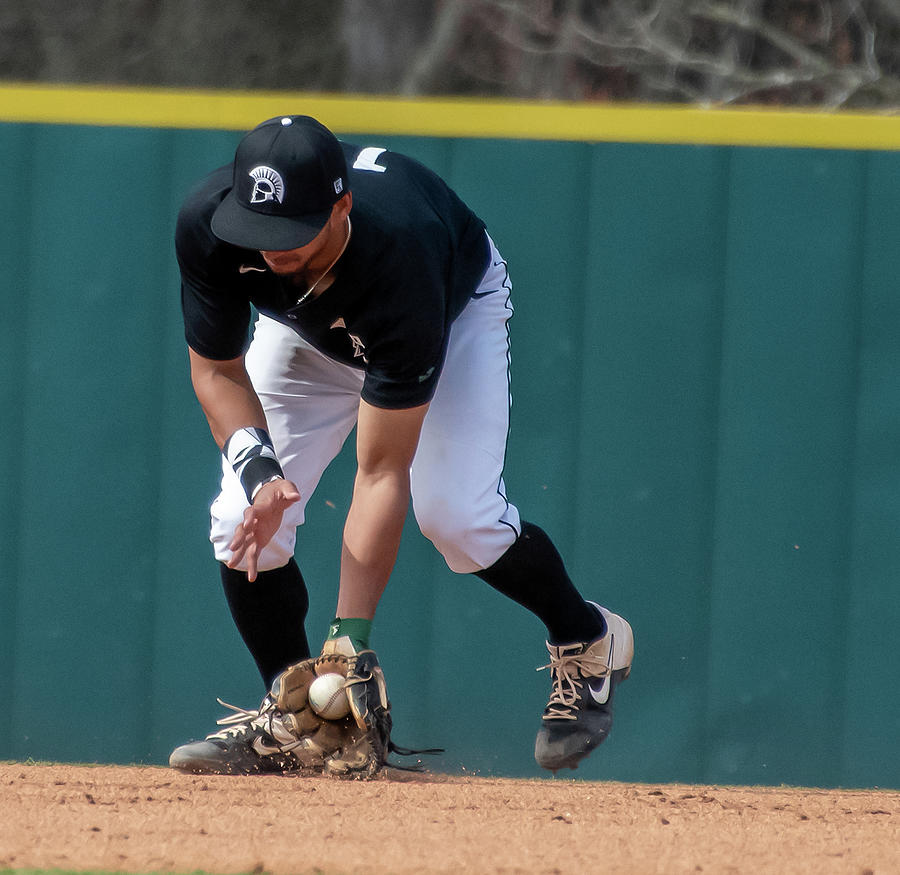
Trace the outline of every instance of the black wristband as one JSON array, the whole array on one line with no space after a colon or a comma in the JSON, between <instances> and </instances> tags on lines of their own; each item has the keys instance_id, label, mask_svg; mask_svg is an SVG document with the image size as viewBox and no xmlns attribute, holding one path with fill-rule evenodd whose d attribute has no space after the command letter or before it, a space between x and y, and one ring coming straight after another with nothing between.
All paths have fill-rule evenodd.
<instances>
[{"instance_id":1,"label":"black wristband","mask_svg":"<svg viewBox=\"0 0 900 875\"><path fill-rule=\"evenodd\" d=\"M256 493L263 484L275 478L284 476L280 465L277 460L273 444L266 430L254 427L240 428L230 436L223 447L223 453L238 477L247 497L248 503L252 503Z\"/></svg>"},{"instance_id":2,"label":"black wristband","mask_svg":"<svg viewBox=\"0 0 900 875\"><path fill-rule=\"evenodd\" d=\"M260 487L274 479L283 477L283 472L277 460L259 456L251 459L245 464L239 478L250 503L252 503Z\"/></svg>"}]
</instances>

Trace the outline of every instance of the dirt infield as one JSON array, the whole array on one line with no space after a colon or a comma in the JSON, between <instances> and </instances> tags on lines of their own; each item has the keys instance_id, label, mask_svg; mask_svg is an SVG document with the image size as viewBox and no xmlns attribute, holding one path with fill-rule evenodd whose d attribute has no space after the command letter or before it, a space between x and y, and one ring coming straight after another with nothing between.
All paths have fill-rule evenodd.
<instances>
[{"instance_id":1,"label":"dirt infield","mask_svg":"<svg viewBox=\"0 0 900 875\"><path fill-rule=\"evenodd\" d=\"M98 869L129 872L298 873L630 873L900 873L900 792L809 790L790 788L739 788L582 782L570 779L520 780L395 773L368 783L280 776L241 778L187 776L159 767L62 766L2 763L0 773L0 868Z\"/></svg>"}]
</instances>

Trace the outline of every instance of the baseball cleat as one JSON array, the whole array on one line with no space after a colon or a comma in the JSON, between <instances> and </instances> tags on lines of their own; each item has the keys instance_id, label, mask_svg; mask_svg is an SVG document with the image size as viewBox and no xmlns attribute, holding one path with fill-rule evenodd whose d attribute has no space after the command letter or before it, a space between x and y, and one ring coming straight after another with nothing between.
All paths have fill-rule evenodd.
<instances>
[{"instance_id":1,"label":"baseball cleat","mask_svg":"<svg viewBox=\"0 0 900 875\"><path fill-rule=\"evenodd\" d=\"M294 735L289 727L290 716L279 711L271 697L267 695L257 710L246 710L218 700L223 706L237 712L216 722L224 728L199 741L191 742L177 747L170 756L169 766L182 771L200 774L237 775L297 771L321 771L322 753L310 738Z\"/></svg>"},{"instance_id":2,"label":"baseball cleat","mask_svg":"<svg viewBox=\"0 0 900 875\"><path fill-rule=\"evenodd\" d=\"M542 725L535 742L535 759L539 765L554 772L564 767L573 768L608 736L612 723L613 694L617 685L629 676L633 657L633 635L630 625L621 617L591 602L604 618L607 631L595 641L558 645L547 644L551 662L537 670L549 668L552 680L552 692L542 717Z\"/></svg>"}]
</instances>

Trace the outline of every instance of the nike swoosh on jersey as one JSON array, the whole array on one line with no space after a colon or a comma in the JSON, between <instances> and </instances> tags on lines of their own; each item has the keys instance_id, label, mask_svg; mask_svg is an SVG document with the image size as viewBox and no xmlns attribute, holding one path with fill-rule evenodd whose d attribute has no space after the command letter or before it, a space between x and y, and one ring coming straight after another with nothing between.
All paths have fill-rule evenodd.
<instances>
[{"instance_id":1,"label":"nike swoosh on jersey","mask_svg":"<svg viewBox=\"0 0 900 875\"><path fill-rule=\"evenodd\" d=\"M473 292L471 296L473 298L481 298L495 293L501 291L501 289L493 289L495 290L490 290L482 292Z\"/></svg>"},{"instance_id":2,"label":"nike swoosh on jersey","mask_svg":"<svg viewBox=\"0 0 900 875\"><path fill-rule=\"evenodd\" d=\"M257 266L243 264L239 266L239 274L245 274L251 272L266 272L266 268L261 268Z\"/></svg>"},{"instance_id":3,"label":"nike swoosh on jersey","mask_svg":"<svg viewBox=\"0 0 900 875\"><path fill-rule=\"evenodd\" d=\"M604 704L609 700L610 682L610 675L612 672L615 641L614 635L610 632L609 668L609 672L598 689L596 689L589 683L588 688L592 697L597 704Z\"/></svg>"}]
</instances>

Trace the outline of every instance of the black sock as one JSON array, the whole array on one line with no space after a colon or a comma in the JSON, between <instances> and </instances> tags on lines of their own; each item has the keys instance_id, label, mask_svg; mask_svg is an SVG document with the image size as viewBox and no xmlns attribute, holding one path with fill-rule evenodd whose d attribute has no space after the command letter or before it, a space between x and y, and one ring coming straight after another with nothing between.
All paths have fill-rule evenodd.
<instances>
[{"instance_id":1,"label":"black sock","mask_svg":"<svg viewBox=\"0 0 900 875\"><path fill-rule=\"evenodd\" d=\"M546 625L550 643L559 644L594 640L603 634L605 625L603 620L578 592L567 573L562 559L548 535L536 525L523 521L521 535L497 562L475 574L500 592L532 612Z\"/></svg>"},{"instance_id":2,"label":"black sock","mask_svg":"<svg viewBox=\"0 0 900 875\"><path fill-rule=\"evenodd\" d=\"M304 624L309 605L307 589L301 573L295 561L291 559L284 567L259 573L253 583L248 581L246 572L230 569L224 563L220 563L221 576L226 598L233 618L240 634L256 663L267 689L269 689L275 677L288 666L310 656Z\"/></svg>"}]
</instances>

